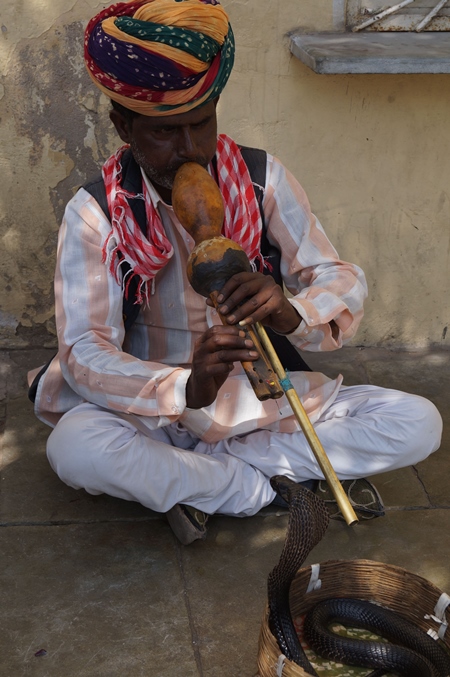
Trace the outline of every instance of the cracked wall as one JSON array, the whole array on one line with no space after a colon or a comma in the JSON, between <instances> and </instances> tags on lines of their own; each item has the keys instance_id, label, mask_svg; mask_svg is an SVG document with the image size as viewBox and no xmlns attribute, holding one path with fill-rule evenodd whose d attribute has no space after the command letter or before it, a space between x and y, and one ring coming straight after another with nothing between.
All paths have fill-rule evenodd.
<instances>
[{"instance_id":1,"label":"cracked wall","mask_svg":"<svg viewBox=\"0 0 450 677\"><path fill-rule=\"evenodd\" d=\"M448 292L450 238L448 226L450 195L448 184L450 169L448 111L450 107L449 75L354 75L326 76L313 73L289 54L287 32L300 26L307 31L332 30L339 24L343 0L222 0L234 26L237 48L235 68L219 104L219 128L242 143L264 147L282 160L304 186L314 209L343 259L355 261L367 272L370 294L356 344L401 347L449 346L450 310ZM105 5L88 0L19 0L0 10L0 141L1 145L0 220L0 347L53 346L55 342L53 311L53 275L58 227L67 201L80 186L99 170L102 162L119 144L108 120L109 102L94 88L85 72L82 57L83 31L88 19Z\"/></svg>"},{"instance_id":2,"label":"cracked wall","mask_svg":"<svg viewBox=\"0 0 450 677\"><path fill-rule=\"evenodd\" d=\"M43 2L22 2L23 13L11 8L9 16L0 15L3 27L0 38L3 69L1 74L2 96L0 103L2 157L1 161L2 179L0 198L0 233L3 255L0 262L1 297L0 324L0 345L15 347L53 345L55 341L53 310L53 276L58 228L67 202L81 184L97 172L102 160L117 146L108 121L109 102L90 83L84 71L82 56L86 3L80 3L82 11L76 11L77 4L65 2L54 4ZM29 35L28 21L40 9L41 24Z\"/></svg>"}]
</instances>

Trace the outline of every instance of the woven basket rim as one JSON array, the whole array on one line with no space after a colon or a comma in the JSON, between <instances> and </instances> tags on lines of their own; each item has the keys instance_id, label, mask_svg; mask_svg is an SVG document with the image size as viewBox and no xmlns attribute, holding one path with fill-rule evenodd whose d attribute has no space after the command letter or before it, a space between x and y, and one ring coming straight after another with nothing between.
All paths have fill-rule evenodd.
<instances>
[{"instance_id":1,"label":"woven basket rim","mask_svg":"<svg viewBox=\"0 0 450 677\"><path fill-rule=\"evenodd\" d=\"M439 632L442 624L432 618L437 602L446 594L434 584L421 576L396 565L365 559L340 560L336 559L303 566L297 571L291 587L290 600L292 616L296 617L304 613L316 603L329 597L352 597L374 601L395 611L426 631ZM259 677L310 677L299 665L282 657L277 641L271 632L268 623L269 610L266 604L260 631L258 657ZM321 583L307 593L313 569ZM443 643L450 650L450 630L446 631ZM443 616L450 626L450 606L448 606Z\"/></svg>"}]
</instances>

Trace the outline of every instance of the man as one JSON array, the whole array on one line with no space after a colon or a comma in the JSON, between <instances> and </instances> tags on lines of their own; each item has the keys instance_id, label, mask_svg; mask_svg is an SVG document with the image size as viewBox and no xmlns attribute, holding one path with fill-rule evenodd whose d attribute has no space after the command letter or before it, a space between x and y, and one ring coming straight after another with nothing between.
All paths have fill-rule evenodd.
<instances>
[{"instance_id":1,"label":"man","mask_svg":"<svg viewBox=\"0 0 450 677\"><path fill-rule=\"evenodd\" d=\"M215 0L140 0L111 6L92 19L86 28L85 59L92 81L113 100L111 119L124 145L102 167L106 206L82 188L68 204L60 233L55 284L58 354L40 380L36 400L36 415L55 427L48 440L48 456L53 469L70 486L135 501L166 514L178 538L186 544L205 535L206 516L215 513L241 516L254 514L275 499L269 478L280 473L298 482L321 479L322 473L285 399L259 402L250 387L240 362L256 360L258 355L239 324L260 321L301 350L334 350L353 337L361 319L363 301L367 293L364 275L357 266L341 261L312 212L302 188L277 159L267 155L262 206L266 239L279 252L281 276L292 297L287 299L280 286L267 273L261 247L263 224L251 177L239 147L226 135L217 135L216 105L231 71L234 52L233 36L225 11ZM442 424L436 408L424 398L370 386L343 387L341 377L332 380L319 373L299 371L289 375L339 477L345 481L417 463L439 447ZM188 285L185 265L194 243L177 219L171 206L171 191L177 169L188 160L199 163L213 174L224 198L225 216L223 234L241 243L258 272L234 274L221 291L219 311L228 319L224 327L212 307ZM124 329L123 295L143 305L133 325ZM130 205L135 202L145 209L144 234Z\"/></svg>"}]
</instances>

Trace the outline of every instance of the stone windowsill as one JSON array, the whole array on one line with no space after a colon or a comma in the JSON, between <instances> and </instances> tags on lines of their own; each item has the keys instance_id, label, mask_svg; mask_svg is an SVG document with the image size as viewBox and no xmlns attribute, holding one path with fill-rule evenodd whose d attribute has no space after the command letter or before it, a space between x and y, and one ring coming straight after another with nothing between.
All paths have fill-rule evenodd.
<instances>
[{"instance_id":1,"label":"stone windowsill","mask_svg":"<svg viewBox=\"0 0 450 677\"><path fill-rule=\"evenodd\" d=\"M290 34L290 49L293 55L317 73L327 74L364 73L450 73L450 32L437 32L415 33L408 32L320 33L304 33L296 31Z\"/></svg>"}]
</instances>

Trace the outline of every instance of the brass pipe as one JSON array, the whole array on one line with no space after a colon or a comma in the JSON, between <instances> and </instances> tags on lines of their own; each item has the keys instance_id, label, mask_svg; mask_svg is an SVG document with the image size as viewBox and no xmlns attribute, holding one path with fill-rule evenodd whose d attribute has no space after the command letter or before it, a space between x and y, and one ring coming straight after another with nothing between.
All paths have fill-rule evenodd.
<instances>
[{"instance_id":1,"label":"brass pipe","mask_svg":"<svg viewBox=\"0 0 450 677\"><path fill-rule=\"evenodd\" d=\"M346 522L349 526L358 522L358 518L329 460L302 404L294 388L290 382L285 391L286 396L306 438L338 505ZM282 385L286 383L287 375L269 338L263 326L257 321L254 326L271 364Z\"/></svg>"}]
</instances>

